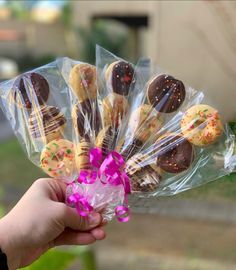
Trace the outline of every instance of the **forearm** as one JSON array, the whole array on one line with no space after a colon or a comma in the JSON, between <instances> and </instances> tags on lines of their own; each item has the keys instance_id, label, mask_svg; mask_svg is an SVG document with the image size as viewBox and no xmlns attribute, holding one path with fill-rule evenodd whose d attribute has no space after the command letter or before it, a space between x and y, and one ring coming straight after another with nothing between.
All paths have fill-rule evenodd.
<instances>
[{"instance_id":1,"label":"forearm","mask_svg":"<svg viewBox=\"0 0 236 270\"><path fill-rule=\"evenodd\" d=\"M6 216L1 219L0 220L0 247L3 253L5 253L7 257L7 261L9 270L16 270L20 265L20 259L18 255L17 248L18 250L16 236L13 235L15 230L14 227L14 223L10 222L9 218L10 217Z\"/></svg>"}]
</instances>

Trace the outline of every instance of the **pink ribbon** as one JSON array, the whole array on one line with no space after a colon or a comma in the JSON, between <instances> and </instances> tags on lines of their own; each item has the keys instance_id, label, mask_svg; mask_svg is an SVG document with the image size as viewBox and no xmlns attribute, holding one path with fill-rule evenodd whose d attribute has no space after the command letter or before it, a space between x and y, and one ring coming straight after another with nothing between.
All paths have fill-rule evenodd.
<instances>
[{"instance_id":1,"label":"pink ribbon","mask_svg":"<svg viewBox=\"0 0 236 270\"><path fill-rule=\"evenodd\" d=\"M127 222L130 217L130 212L128 206L128 195L131 191L129 179L127 175L124 171L125 163L123 157L117 152L113 151L108 154L103 161L102 149L98 148L91 149L89 154L90 162L94 169L90 170L82 170L79 175L78 180L79 183L89 184L93 184L98 178L104 185L108 184L116 186L119 185L123 185L125 193L125 197L124 201L125 205L116 206L115 210L115 214L118 221L123 222ZM73 204L76 208L79 214L83 216L86 216L93 211L93 207L89 204L86 198L77 193L72 195L68 198L70 202L69 204Z\"/></svg>"},{"instance_id":2,"label":"pink ribbon","mask_svg":"<svg viewBox=\"0 0 236 270\"><path fill-rule=\"evenodd\" d=\"M92 213L94 209L93 208L88 202L86 198L78 193L75 193L71 195L67 198L67 203L72 206L76 208L77 212L82 216L85 217Z\"/></svg>"}]
</instances>

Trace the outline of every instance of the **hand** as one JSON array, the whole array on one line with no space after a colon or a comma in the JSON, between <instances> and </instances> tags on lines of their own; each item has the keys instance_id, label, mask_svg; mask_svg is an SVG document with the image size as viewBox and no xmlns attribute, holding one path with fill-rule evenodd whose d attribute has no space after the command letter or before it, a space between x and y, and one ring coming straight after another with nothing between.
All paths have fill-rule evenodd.
<instances>
[{"instance_id":1,"label":"hand","mask_svg":"<svg viewBox=\"0 0 236 270\"><path fill-rule=\"evenodd\" d=\"M105 233L101 226L101 215L97 213L93 213L88 217L84 218L78 215L77 211L71 208L64 203L65 199L65 194L66 184L58 180L45 178L37 180L30 188L14 208L4 217L0 221L0 247L7 256L9 270L14 270L17 268L27 266L38 258L50 248L61 245L85 245L90 244L105 237Z\"/></svg>"}]
</instances>

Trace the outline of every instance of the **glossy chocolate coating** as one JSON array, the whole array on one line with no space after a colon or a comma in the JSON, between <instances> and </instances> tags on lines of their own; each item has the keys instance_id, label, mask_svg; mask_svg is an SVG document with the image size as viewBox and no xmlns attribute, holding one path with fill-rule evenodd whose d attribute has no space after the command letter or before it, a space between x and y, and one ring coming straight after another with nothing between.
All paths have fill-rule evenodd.
<instances>
[{"instance_id":1,"label":"glossy chocolate coating","mask_svg":"<svg viewBox=\"0 0 236 270\"><path fill-rule=\"evenodd\" d=\"M42 105L48 100L49 94L49 85L46 79L41 75L33 72L34 73L27 73L18 78L15 82L13 86L14 96L15 102L18 97L18 95L20 95L19 100L21 100L23 106L28 109L31 109L33 104L35 103L35 106ZM34 92L33 94L32 92L32 88ZM34 99L34 102L31 100Z\"/></svg>"},{"instance_id":2,"label":"glossy chocolate coating","mask_svg":"<svg viewBox=\"0 0 236 270\"><path fill-rule=\"evenodd\" d=\"M101 145L102 152L104 157L108 155L109 153L109 152L113 151L116 143L117 135L117 131L114 127L110 126L111 127L108 127L106 131L102 140Z\"/></svg>"},{"instance_id":3,"label":"glossy chocolate coating","mask_svg":"<svg viewBox=\"0 0 236 270\"><path fill-rule=\"evenodd\" d=\"M179 173L184 171L188 169L192 163L194 159L194 149L191 143L187 142L189 141L183 137L179 135L170 135L166 136L158 141L156 143L158 157L157 158L157 165L162 169L167 172L172 173Z\"/></svg>"},{"instance_id":4,"label":"glossy chocolate coating","mask_svg":"<svg viewBox=\"0 0 236 270\"><path fill-rule=\"evenodd\" d=\"M66 123L66 119L64 116L57 107L49 106L45 106L43 107L42 107L38 110L33 111L30 115L29 120L29 128L31 135L35 138L39 138L43 135L45 135L46 136L65 124Z\"/></svg>"},{"instance_id":5,"label":"glossy chocolate coating","mask_svg":"<svg viewBox=\"0 0 236 270\"><path fill-rule=\"evenodd\" d=\"M179 109L185 99L186 94L185 89L185 87L182 81L178 80L171 76L167 75L164 74L157 77L153 80L151 82L148 87L147 93L148 99L150 103L158 112L169 113L173 112Z\"/></svg>"},{"instance_id":6,"label":"glossy chocolate coating","mask_svg":"<svg viewBox=\"0 0 236 270\"><path fill-rule=\"evenodd\" d=\"M91 103L89 99L84 100L86 101L81 102L76 105L76 118L78 131L81 137L86 137L85 135L86 131L85 126L85 118L87 122L88 121L92 131L95 130L95 135L97 135L101 125L101 120L100 115L96 101ZM92 107L94 106L95 108Z\"/></svg>"},{"instance_id":7,"label":"glossy chocolate coating","mask_svg":"<svg viewBox=\"0 0 236 270\"><path fill-rule=\"evenodd\" d=\"M132 66L132 65L127 62L122 61L118 61L114 66L112 72L112 87L114 92L118 94L126 96L129 94L129 90L132 82L133 80L134 70Z\"/></svg>"},{"instance_id":8,"label":"glossy chocolate coating","mask_svg":"<svg viewBox=\"0 0 236 270\"><path fill-rule=\"evenodd\" d=\"M126 144L125 149L124 147L124 143L121 148L122 150L121 149L121 154L124 158L126 160L134 155L139 152L143 145L143 142L140 140L136 138L134 138L134 139Z\"/></svg>"}]
</instances>

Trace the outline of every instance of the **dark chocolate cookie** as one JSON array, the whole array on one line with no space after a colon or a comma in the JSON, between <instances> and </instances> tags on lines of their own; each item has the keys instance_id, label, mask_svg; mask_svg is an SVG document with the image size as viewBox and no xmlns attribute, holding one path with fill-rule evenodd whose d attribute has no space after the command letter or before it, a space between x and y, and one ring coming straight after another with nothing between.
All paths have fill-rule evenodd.
<instances>
[{"instance_id":1,"label":"dark chocolate cookie","mask_svg":"<svg viewBox=\"0 0 236 270\"><path fill-rule=\"evenodd\" d=\"M179 109L185 99L186 94L185 89L185 87L182 81L178 80L171 76L167 75L164 74L157 77L152 80L148 86L147 93L147 97L150 104L159 112L167 113L171 113Z\"/></svg>"},{"instance_id":2,"label":"dark chocolate cookie","mask_svg":"<svg viewBox=\"0 0 236 270\"><path fill-rule=\"evenodd\" d=\"M131 191L134 192L151 192L157 189L159 186L161 179L161 177L151 166L147 165L139 170L134 174L131 176L130 177L131 187Z\"/></svg>"},{"instance_id":3,"label":"dark chocolate cookie","mask_svg":"<svg viewBox=\"0 0 236 270\"><path fill-rule=\"evenodd\" d=\"M113 151L116 143L117 135L117 130L112 126L108 126L106 127L100 131L96 139L96 146L102 149L102 152L104 157L108 155L109 153L109 152Z\"/></svg>"},{"instance_id":4,"label":"dark chocolate cookie","mask_svg":"<svg viewBox=\"0 0 236 270\"><path fill-rule=\"evenodd\" d=\"M113 67L111 76L112 82L111 81L112 85L113 91L118 94L126 96L129 94L129 90L132 83L133 82L134 70L131 64L127 62L121 61L119 61L115 63Z\"/></svg>"},{"instance_id":5,"label":"dark chocolate cookie","mask_svg":"<svg viewBox=\"0 0 236 270\"><path fill-rule=\"evenodd\" d=\"M139 152L143 145L143 142L140 140L136 138L132 139L132 140L122 144L120 151L121 154L125 160L126 160L134 155Z\"/></svg>"},{"instance_id":6,"label":"dark chocolate cookie","mask_svg":"<svg viewBox=\"0 0 236 270\"><path fill-rule=\"evenodd\" d=\"M167 172L172 173L179 173L184 171L188 169L191 165L195 157L194 148L191 143L189 143L187 139L180 135L172 134L170 134L165 136L156 142L157 160L157 165L162 169Z\"/></svg>"},{"instance_id":7,"label":"dark chocolate cookie","mask_svg":"<svg viewBox=\"0 0 236 270\"><path fill-rule=\"evenodd\" d=\"M49 85L46 79L41 75L37 73L33 72L34 73L27 73L17 78L13 86L13 88L14 94L13 94L15 102L20 106L22 105L24 107L28 109L31 109L33 103L33 106L43 105L48 99L49 95Z\"/></svg>"},{"instance_id":8,"label":"dark chocolate cookie","mask_svg":"<svg viewBox=\"0 0 236 270\"><path fill-rule=\"evenodd\" d=\"M89 130L94 131L95 131L95 136L98 133L101 125L101 121L100 114L96 101L91 103L89 99L86 99L85 101L77 103L74 108L72 113L72 117L77 128L80 136L85 138ZM86 128L86 127L89 123L89 127Z\"/></svg>"}]
</instances>

